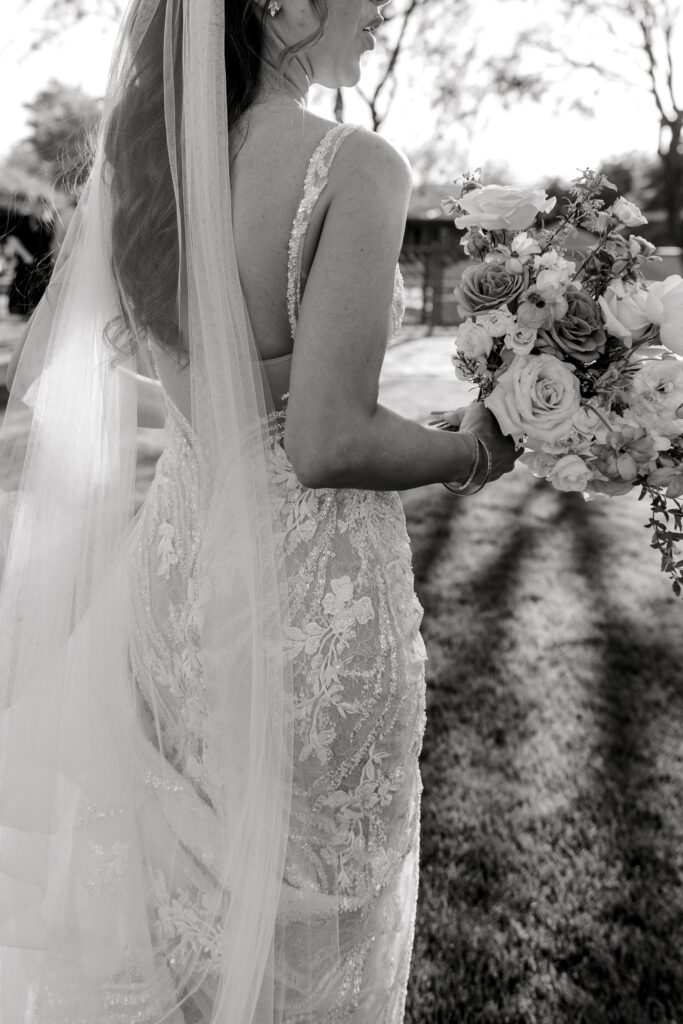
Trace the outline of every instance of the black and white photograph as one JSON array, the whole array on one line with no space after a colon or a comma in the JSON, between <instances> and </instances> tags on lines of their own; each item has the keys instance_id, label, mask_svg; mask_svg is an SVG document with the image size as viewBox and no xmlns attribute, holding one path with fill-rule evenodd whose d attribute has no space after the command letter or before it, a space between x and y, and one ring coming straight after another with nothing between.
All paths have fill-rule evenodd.
<instances>
[{"instance_id":1,"label":"black and white photograph","mask_svg":"<svg viewBox=\"0 0 683 1024\"><path fill-rule=\"evenodd\" d=\"M683 1024L683 0L61 0L3 0L0 42L0 1024Z\"/></svg>"}]
</instances>

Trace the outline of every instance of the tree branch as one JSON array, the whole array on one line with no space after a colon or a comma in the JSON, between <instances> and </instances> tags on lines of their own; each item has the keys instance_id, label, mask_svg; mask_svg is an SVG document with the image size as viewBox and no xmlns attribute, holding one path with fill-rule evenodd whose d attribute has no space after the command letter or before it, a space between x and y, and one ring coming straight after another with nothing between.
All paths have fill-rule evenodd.
<instances>
[{"instance_id":1,"label":"tree branch","mask_svg":"<svg viewBox=\"0 0 683 1024\"><path fill-rule=\"evenodd\" d=\"M660 94L656 75L657 67L652 38L651 27L648 23L646 16L646 10L647 5L644 5L644 12L638 20L643 40L643 48L648 61L648 73L650 78L652 94L663 125L670 126L670 121L664 109L663 103Z\"/></svg>"},{"instance_id":2,"label":"tree branch","mask_svg":"<svg viewBox=\"0 0 683 1024\"><path fill-rule=\"evenodd\" d=\"M410 0L409 4L402 15L402 22L395 45L392 51L383 76L376 88L369 104L373 115L374 120L377 116L377 106L380 95L386 85L396 66L402 47L408 23L414 12L421 5L421 0ZM378 119L380 124L382 119Z\"/></svg>"}]
</instances>

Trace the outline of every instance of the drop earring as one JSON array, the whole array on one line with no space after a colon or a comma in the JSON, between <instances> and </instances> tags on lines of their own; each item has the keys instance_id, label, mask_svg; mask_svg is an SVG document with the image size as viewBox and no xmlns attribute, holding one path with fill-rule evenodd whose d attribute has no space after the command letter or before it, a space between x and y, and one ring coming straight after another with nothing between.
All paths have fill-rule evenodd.
<instances>
[{"instance_id":1,"label":"drop earring","mask_svg":"<svg viewBox=\"0 0 683 1024\"><path fill-rule=\"evenodd\" d=\"M280 10L282 6L280 0L269 0L267 7L268 12L271 17L275 17Z\"/></svg>"}]
</instances>

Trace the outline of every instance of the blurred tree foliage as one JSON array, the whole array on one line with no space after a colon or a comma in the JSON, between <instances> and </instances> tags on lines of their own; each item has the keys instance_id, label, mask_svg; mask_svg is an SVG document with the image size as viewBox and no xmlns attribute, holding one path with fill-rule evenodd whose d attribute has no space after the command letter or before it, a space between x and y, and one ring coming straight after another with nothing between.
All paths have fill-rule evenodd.
<instances>
[{"instance_id":1,"label":"blurred tree foliage","mask_svg":"<svg viewBox=\"0 0 683 1024\"><path fill-rule=\"evenodd\" d=\"M94 21L119 22L125 6L124 0L23 0L23 7L35 16L35 31L30 44L31 51L39 50L56 36L85 20Z\"/></svg>"},{"instance_id":2,"label":"blurred tree foliage","mask_svg":"<svg viewBox=\"0 0 683 1024\"><path fill-rule=\"evenodd\" d=\"M53 186L62 191L78 193L86 180L90 165L90 137L96 132L101 112L101 102L77 87L70 86L53 79L26 106L29 113L28 121L30 132L26 139L12 150L7 161L48 179Z\"/></svg>"},{"instance_id":3,"label":"blurred tree foliage","mask_svg":"<svg viewBox=\"0 0 683 1024\"><path fill-rule=\"evenodd\" d=\"M608 164L621 190L665 211L668 241L683 246L683 101L675 92L676 31L680 45L683 0L551 0L540 7L531 0L515 0L519 26L502 45L490 28L498 13L511 8L511 0L486 0L485 8L473 0L396 0L382 11L386 23L378 37L376 58L364 71L363 84L357 91L367 107L373 127L380 131L399 92L404 103L412 84L430 95L436 122L432 140L410 153L418 173L434 178L453 165L454 133L471 134L481 107L492 95L507 106L523 97L538 101L556 95L559 115L567 108L589 114L605 81L624 82L624 117L631 102L652 101L659 124L658 158L643 177L636 157L629 168L621 156ZM124 0L23 0L27 8L41 9L40 26L32 46L37 47L85 18L118 20ZM72 112L61 117L63 130L82 116L85 127L93 123L85 99L62 97L72 104ZM37 151L51 143L45 122L32 130ZM341 90L336 94L335 117L344 119L344 97ZM72 139L62 137L60 150L65 156L74 152ZM59 96L53 96L55 113L59 114ZM593 96L585 77L592 77ZM586 38L593 40L589 51Z\"/></svg>"},{"instance_id":4,"label":"blurred tree foliage","mask_svg":"<svg viewBox=\"0 0 683 1024\"><path fill-rule=\"evenodd\" d=\"M624 87L624 119L632 103L652 102L659 129L659 143L656 161L640 179L636 160L632 168L634 177L614 183L629 186L625 191L642 191L641 199L651 208L657 206L665 211L668 243L683 246L683 94L674 74L683 39L683 3L679 0L557 0L551 15L532 29L520 34L515 44L518 62L523 59L525 50L544 54L545 62L539 68L539 77L549 82L549 68L565 73L558 79L564 91L571 89L571 79L582 75L585 95L586 76L592 77L595 98L606 80L622 83ZM592 54L599 52L600 57L586 58L586 38L593 39ZM592 103L584 98L581 103L589 114Z\"/></svg>"}]
</instances>

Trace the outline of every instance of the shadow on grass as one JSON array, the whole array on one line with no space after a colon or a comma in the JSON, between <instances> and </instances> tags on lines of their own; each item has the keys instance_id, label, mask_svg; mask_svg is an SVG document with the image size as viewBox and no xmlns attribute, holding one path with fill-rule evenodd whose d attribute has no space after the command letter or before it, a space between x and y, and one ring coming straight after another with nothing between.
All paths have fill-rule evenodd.
<instances>
[{"instance_id":1,"label":"shadow on grass","mask_svg":"<svg viewBox=\"0 0 683 1024\"><path fill-rule=\"evenodd\" d=\"M596 743L593 788L582 795L583 814L593 818L597 828L611 839L604 852L616 869L621 884L604 893L601 908L590 908L592 921L575 922L563 938L564 954L555 961L559 971L566 972L574 987L574 998L565 998L564 1019L572 1024L583 1022L621 1024L644 1021L680 1021L683 1013L683 974L679 957L683 942L682 827L677 815L676 783L659 764L662 722L669 718L681 720L683 709L683 679L679 652L636 618L622 614L609 591L609 553L615 541L607 535L596 508L575 495L564 500L556 523L571 528L575 566L589 584L593 615L603 638L600 646L601 676L597 681L594 710Z\"/></svg>"},{"instance_id":2,"label":"shadow on grass","mask_svg":"<svg viewBox=\"0 0 683 1024\"><path fill-rule=\"evenodd\" d=\"M418 591L425 607L425 637L431 660L428 669L430 706L422 758L424 789L421 857L422 883L415 953L416 962L405 1021L417 1024L455 1024L467 1021L531 1022L535 1019L512 1007L529 971L505 932L511 917L523 916L531 898L523 885L510 901L511 885L526 873L506 816L505 797L486 784L487 771L494 768L496 777L514 779L516 750L532 730L529 717L534 708L511 676L508 653L514 646L514 600L538 541L551 526L535 519L530 510L540 488L530 480L517 500L506 510L500 544L482 557L475 557L476 568L450 576L449 565L439 566L441 559L460 567L466 562L464 545L477 544L468 528L459 536L449 529L414 547ZM493 999L505 1015L496 1016ZM512 901L512 912L500 909Z\"/></svg>"},{"instance_id":3,"label":"shadow on grass","mask_svg":"<svg viewBox=\"0 0 683 1024\"><path fill-rule=\"evenodd\" d=\"M429 585L429 573L436 559L432 550L422 562L422 552L418 556L417 586L426 611L425 632L428 652L431 640L440 653L433 673L427 670L431 698L440 690L453 696L457 706L460 725L474 727L482 741L491 741L502 748L511 734L518 740L523 731L528 706L517 697L514 685L509 685L509 667L504 653L514 642L512 611L515 606L515 597L524 574L524 564L532 555L543 527L527 516L541 481L533 481L506 513L510 526L504 532L504 539L465 579L455 578L448 587L442 583L434 588ZM425 738L426 759L441 735L451 727L447 716L438 715L428 723L429 735ZM469 541L468 530L460 537L450 536L451 558L457 563L464 557L460 553ZM437 612L454 626L445 634L434 624ZM465 629L457 628L466 608L468 625Z\"/></svg>"},{"instance_id":4,"label":"shadow on grass","mask_svg":"<svg viewBox=\"0 0 683 1024\"><path fill-rule=\"evenodd\" d=\"M683 848L682 778L667 720L683 718L682 647L658 636L651 611L613 594L613 561L623 552L618 535L600 522L600 514L578 496L561 496L531 482L506 493L511 505L484 518L486 510L436 501L412 529L417 588L425 609L430 706L422 760L424 782L420 898L406 1024L679 1024L683 1019L681 852ZM544 586L556 588L554 600L577 606L554 635L552 617L535 616L533 600L542 600ZM553 777L554 792L544 779L545 760L562 730L568 730ZM487 531L501 542L467 558ZM588 624L588 634L576 639L573 614ZM554 656L536 666L528 660L552 648ZM550 576L533 572L549 556ZM661 737L667 737L672 748L662 757ZM525 686L525 673L535 675L536 686ZM576 678L564 694L566 672ZM566 570L571 580L552 576Z\"/></svg>"}]
</instances>

